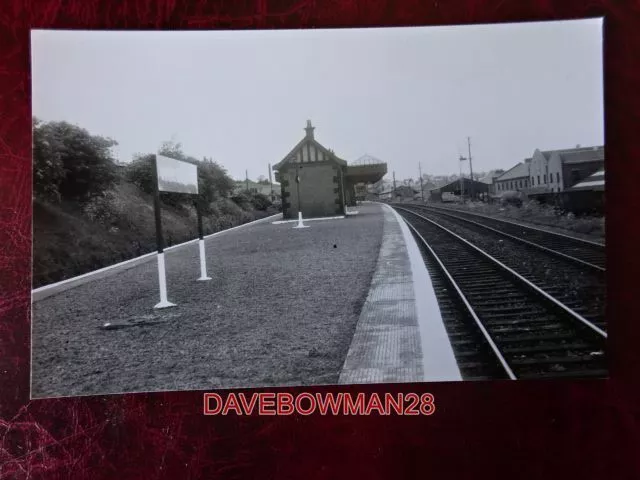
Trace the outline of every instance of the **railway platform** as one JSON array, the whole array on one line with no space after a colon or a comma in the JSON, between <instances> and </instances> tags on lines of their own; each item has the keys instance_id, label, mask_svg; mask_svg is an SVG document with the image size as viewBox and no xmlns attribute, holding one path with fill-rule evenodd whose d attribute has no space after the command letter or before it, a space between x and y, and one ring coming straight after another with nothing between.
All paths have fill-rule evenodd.
<instances>
[{"instance_id":1,"label":"railway platform","mask_svg":"<svg viewBox=\"0 0 640 480\"><path fill-rule=\"evenodd\" d=\"M340 376L340 384L369 383L392 383L434 381L457 381L462 379L444 325L431 281L417 244L402 218L388 205L378 204L384 217L383 236L375 271L367 298L362 310L351 345Z\"/></svg>"},{"instance_id":2,"label":"railway platform","mask_svg":"<svg viewBox=\"0 0 640 480\"><path fill-rule=\"evenodd\" d=\"M32 297L32 394L34 398L57 396L193 389L338 384L350 349L390 353L386 357L364 354L355 365L353 355L347 365L352 374L377 367L376 362L389 361L383 376L357 377L369 381L393 381L418 380L424 377L424 332L419 328L414 280L400 221L391 210L379 204L363 204L349 217L308 223L310 228L298 229L273 217L216 234L205 239L208 271L211 281L199 282L199 246L192 242L166 250L168 299L178 306L154 311L158 296L158 277L155 256L150 254L101 271L92 272L62 284L41 288ZM366 346L360 343L363 327L388 333L366 337ZM414 335L406 346L396 344Z\"/></svg>"}]
</instances>

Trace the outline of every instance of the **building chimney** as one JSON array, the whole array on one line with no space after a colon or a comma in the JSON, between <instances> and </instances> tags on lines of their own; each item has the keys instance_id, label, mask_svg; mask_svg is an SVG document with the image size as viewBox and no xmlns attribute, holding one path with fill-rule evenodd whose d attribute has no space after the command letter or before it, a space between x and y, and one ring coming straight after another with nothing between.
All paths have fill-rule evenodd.
<instances>
[{"instance_id":1,"label":"building chimney","mask_svg":"<svg viewBox=\"0 0 640 480\"><path fill-rule=\"evenodd\" d=\"M306 133L306 137L310 139L314 139L314 131L315 127L313 127L310 120L307 120L307 125L305 129Z\"/></svg>"}]
</instances>

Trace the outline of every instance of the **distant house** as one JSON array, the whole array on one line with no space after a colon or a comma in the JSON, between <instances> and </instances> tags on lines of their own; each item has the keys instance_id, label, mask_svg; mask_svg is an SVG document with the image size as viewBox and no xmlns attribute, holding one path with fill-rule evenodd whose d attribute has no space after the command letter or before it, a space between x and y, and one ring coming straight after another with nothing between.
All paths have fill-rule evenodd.
<instances>
[{"instance_id":1,"label":"distant house","mask_svg":"<svg viewBox=\"0 0 640 480\"><path fill-rule=\"evenodd\" d=\"M273 182L273 189L269 183L264 183L249 181L235 181L233 192L234 196L244 192L259 193L269 197L272 202L276 202L280 200L280 195L281 187L279 183Z\"/></svg>"},{"instance_id":2,"label":"distant house","mask_svg":"<svg viewBox=\"0 0 640 480\"><path fill-rule=\"evenodd\" d=\"M420 191L410 186L404 185L397 187L395 191L395 197L402 199L413 199L420 194Z\"/></svg>"},{"instance_id":3,"label":"distant house","mask_svg":"<svg viewBox=\"0 0 640 480\"><path fill-rule=\"evenodd\" d=\"M479 179L479 181L488 185L488 193L491 197L496 195L496 190L495 192L496 187L495 183L496 179L506 172L501 169L493 170L483 177Z\"/></svg>"}]
</instances>

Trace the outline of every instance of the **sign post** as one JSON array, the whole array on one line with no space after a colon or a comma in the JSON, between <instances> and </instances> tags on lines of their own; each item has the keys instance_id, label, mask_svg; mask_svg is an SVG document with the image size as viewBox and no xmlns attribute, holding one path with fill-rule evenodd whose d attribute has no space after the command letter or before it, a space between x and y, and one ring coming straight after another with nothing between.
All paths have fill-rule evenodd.
<instances>
[{"instance_id":1,"label":"sign post","mask_svg":"<svg viewBox=\"0 0 640 480\"><path fill-rule=\"evenodd\" d=\"M159 309L176 306L176 304L169 302L167 294L166 273L164 254L164 241L162 229L160 194L160 184L159 180L160 176L158 165L157 156L153 162L153 167L156 179L154 182L154 207L156 231L158 272L160 296L160 302L153 307Z\"/></svg>"},{"instance_id":2,"label":"sign post","mask_svg":"<svg viewBox=\"0 0 640 480\"><path fill-rule=\"evenodd\" d=\"M177 160L161 155L155 155L153 166L156 179L154 183L154 205L156 225L157 250L160 297L160 302L153 307L157 309L172 307L176 305L169 301L167 293L166 270L164 254L164 239L162 230L160 192L169 192L198 195L198 172L197 165ZM198 280L202 281L212 279L207 276L202 220L202 211L200 199L195 199L198 223L201 276Z\"/></svg>"},{"instance_id":3,"label":"sign post","mask_svg":"<svg viewBox=\"0 0 640 480\"><path fill-rule=\"evenodd\" d=\"M299 174L300 168L298 164L296 167L296 178L295 178L297 186L297 190L298 212L298 221L297 225L292 228L308 228L308 226L304 225L303 221L301 201L300 194L300 172Z\"/></svg>"}]
</instances>

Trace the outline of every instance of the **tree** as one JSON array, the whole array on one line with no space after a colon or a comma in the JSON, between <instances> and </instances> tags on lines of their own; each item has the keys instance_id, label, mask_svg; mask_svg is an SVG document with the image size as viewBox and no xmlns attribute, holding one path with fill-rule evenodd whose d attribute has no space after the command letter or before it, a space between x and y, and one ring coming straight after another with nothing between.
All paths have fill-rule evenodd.
<instances>
[{"instance_id":1,"label":"tree","mask_svg":"<svg viewBox=\"0 0 640 480\"><path fill-rule=\"evenodd\" d=\"M100 195L113 186L117 178L116 166L112 157L110 148L118 144L115 140L96 135L91 135L86 129L64 122L54 122L42 123L34 118L34 155L35 193L51 199L61 199L85 202Z\"/></svg>"},{"instance_id":2,"label":"tree","mask_svg":"<svg viewBox=\"0 0 640 480\"><path fill-rule=\"evenodd\" d=\"M59 188L60 184L65 176L64 166L60 154L60 147L59 143L53 134L49 125L43 125L41 121L34 117L32 120L33 142L33 171L34 185L33 183L34 195L39 199L57 203L61 200Z\"/></svg>"},{"instance_id":3,"label":"tree","mask_svg":"<svg viewBox=\"0 0 640 480\"><path fill-rule=\"evenodd\" d=\"M270 182L264 175L260 175L257 180L258 185L259 184L268 185L270 184Z\"/></svg>"}]
</instances>

